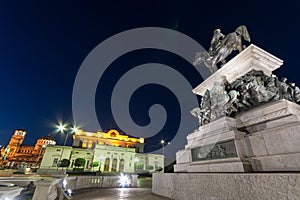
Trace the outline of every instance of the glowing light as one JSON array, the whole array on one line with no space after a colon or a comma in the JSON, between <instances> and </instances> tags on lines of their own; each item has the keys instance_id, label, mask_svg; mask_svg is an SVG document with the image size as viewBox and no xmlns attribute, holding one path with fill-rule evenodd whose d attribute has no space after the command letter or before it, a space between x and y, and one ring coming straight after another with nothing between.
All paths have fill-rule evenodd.
<instances>
[{"instance_id":1,"label":"glowing light","mask_svg":"<svg viewBox=\"0 0 300 200\"><path fill-rule=\"evenodd\" d=\"M75 126L71 128L71 132L73 133L77 133L76 132L78 129L79 128Z\"/></svg>"},{"instance_id":2,"label":"glowing light","mask_svg":"<svg viewBox=\"0 0 300 200\"><path fill-rule=\"evenodd\" d=\"M26 168L25 170L25 174L29 174L31 170L31 168Z\"/></svg>"},{"instance_id":3,"label":"glowing light","mask_svg":"<svg viewBox=\"0 0 300 200\"><path fill-rule=\"evenodd\" d=\"M86 132L86 135L91 137L92 136L95 134L91 132Z\"/></svg>"},{"instance_id":4,"label":"glowing light","mask_svg":"<svg viewBox=\"0 0 300 200\"><path fill-rule=\"evenodd\" d=\"M166 142L163 140L161 140L161 144L164 144Z\"/></svg>"},{"instance_id":5,"label":"glowing light","mask_svg":"<svg viewBox=\"0 0 300 200\"><path fill-rule=\"evenodd\" d=\"M72 191L71 189L67 189L67 193L69 197L70 195L71 197Z\"/></svg>"},{"instance_id":6,"label":"glowing light","mask_svg":"<svg viewBox=\"0 0 300 200\"><path fill-rule=\"evenodd\" d=\"M66 129L66 125L61 123L58 125L57 126L57 130L61 132L64 132Z\"/></svg>"},{"instance_id":7,"label":"glowing light","mask_svg":"<svg viewBox=\"0 0 300 200\"><path fill-rule=\"evenodd\" d=\"M119 181L121 187L125 187L130 186L131 182L128 176L123 174L121 174Z\"/></svg>"},{"instance_id":8,"label":"glowing light","mask_svg":"<svg viewBox=\"0 0 300 200\"><path fill-rule=\"evenodd\" d=\"M62 183L62 187L65 188L67 184L67 180L65 178Z\"/></svg>"}]
</instances>

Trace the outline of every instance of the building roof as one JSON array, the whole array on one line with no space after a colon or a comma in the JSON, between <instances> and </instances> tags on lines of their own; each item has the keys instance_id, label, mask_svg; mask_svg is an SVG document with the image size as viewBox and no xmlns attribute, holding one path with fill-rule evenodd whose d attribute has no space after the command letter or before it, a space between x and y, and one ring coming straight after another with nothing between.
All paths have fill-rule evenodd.
<instances>
[{"instance_id":1,"label":"building roof","mask_svg":"<svg viewBox=\"0 0 300 200\"><path fill-rule=\"evenodd\" d=\"M56 140L49 135L45 136L44 136L38 139L49 140L55 141Z\"/></svg>"}]
</instances>

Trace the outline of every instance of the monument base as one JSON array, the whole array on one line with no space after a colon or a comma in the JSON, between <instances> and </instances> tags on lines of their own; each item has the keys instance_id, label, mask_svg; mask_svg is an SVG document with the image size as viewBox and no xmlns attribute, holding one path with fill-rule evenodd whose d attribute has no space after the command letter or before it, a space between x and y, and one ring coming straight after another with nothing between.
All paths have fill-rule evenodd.
<instances>
[{"instance_id":1,"label":"monument base","mask_svg":"<svg viewBox=\"0 0 300 200\"><path fill-rule=\"evenodd\" d=\"M201 127L197 130L187 136L188 143L185 147L185 149L176 153L176 159L177 163L174 167L174 172L250 172L251 168L250 163L244 158L241 143L245 136L245 133L236 130L236 120L229 117L224 117Z\"/></svg>"},{"instance_id":2,"label":"monument base","mask_svg":"<svg viewBox=\"0 0 300 200\"><path fill-rule=\"evenodd\" d=\"M279 100L261 105L239 114L234 118L224 117L203 126L196 131L187 136L187 144L184 149L176 152L176 160L177 164L173 167L175 172L261 172L300 171L300 105L291 102L286 100Z\"/></svg>"},{"instance_id":3,"label":"monument base","mask_svg":"<svg viewBox=\"0 0 300 200\"><path fill-rule=\"evenodd\" d=\"M153 174L152 191L155 194L167 197L171 199L180 200L231 200L240 199L246 200L285 199L299 199L300 193L300 174L294 173L166 173L164 174L158 173Z\"/></svg>"}]
</instances>

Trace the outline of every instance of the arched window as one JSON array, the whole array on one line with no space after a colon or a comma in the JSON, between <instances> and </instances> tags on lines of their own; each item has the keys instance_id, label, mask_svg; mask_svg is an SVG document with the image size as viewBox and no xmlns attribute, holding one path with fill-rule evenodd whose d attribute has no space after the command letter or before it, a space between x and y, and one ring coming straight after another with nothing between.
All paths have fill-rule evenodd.
<instances>
[{"instance_id":1,"label":"arched window","mask_svg":"<svg viewBox=\"0 0 300 200\"><path fill-rule=\"evenodd\" d=\"M119 163L119 172L124 172L124 159L121 159Z\"/></svg>"},{"instance_id":2,"label":"arched window","mask_svg":"<svg viewBox=\"0 0 300 200\"><path fill-rule=\"evenodd\" d=\"M104 167L104 171L109 171L110 162L110 158L106 158Z\"/></svg>"},{"instance_id":3,"label":"arched window","mask_svg":"<svg viewBox=\"0 0 300 200\"><path fill-rule=\"evenodd\" d=\"M117 170L117 162L118 162L116 158L114 158L112 162L112 167L111 171L116 172Z\"/></svg>"}]
</instances>

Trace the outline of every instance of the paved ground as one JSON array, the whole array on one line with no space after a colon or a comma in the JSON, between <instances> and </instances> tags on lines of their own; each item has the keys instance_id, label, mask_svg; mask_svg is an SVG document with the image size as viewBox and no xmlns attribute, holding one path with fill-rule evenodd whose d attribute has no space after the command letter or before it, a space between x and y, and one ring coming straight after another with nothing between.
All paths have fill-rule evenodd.
<instances>
[{"instance_id":1,"label":"paved ground","mask_svg":"<svg viewBox=\"0 0 300 200\"><path fill-rule=\"evenodd\" d=\"M153 194L151 190L152 186L152 178L139 178L137 184L138 188L106 188L94 189L82 190L74 191L74 195L73 193L72 198L74 200L170 200L167 198L163 197Z\"/></svg>"},{"instance_id":2,"label":"paved ground","mask_svg":"<svg viewBox=\"0 0 300 200\"><path fill-rule=\"evenodd\" d=\"M81 190L75 191L72 197L73 200L170 200L167 198L156 195L151 192L151 188L110 188L106 189L100 188L102 189L95 189Z\"/></svg>"}]
</instances>

